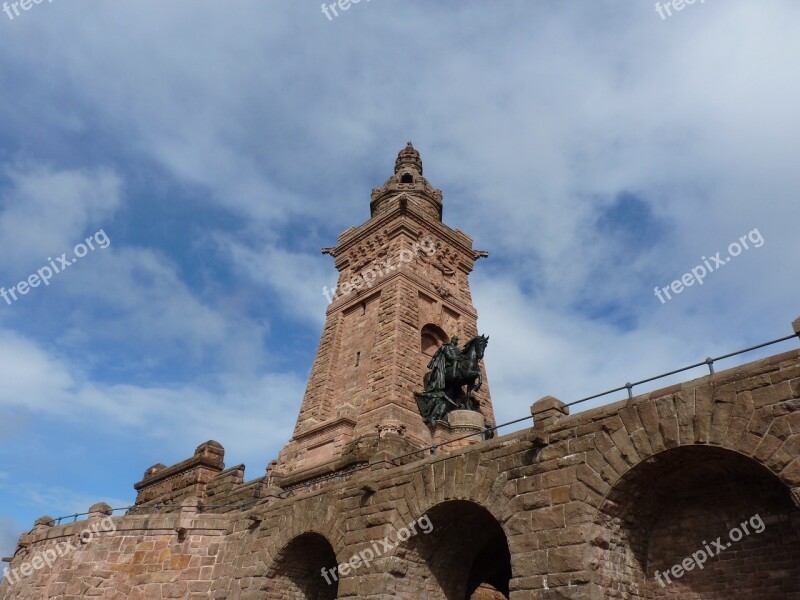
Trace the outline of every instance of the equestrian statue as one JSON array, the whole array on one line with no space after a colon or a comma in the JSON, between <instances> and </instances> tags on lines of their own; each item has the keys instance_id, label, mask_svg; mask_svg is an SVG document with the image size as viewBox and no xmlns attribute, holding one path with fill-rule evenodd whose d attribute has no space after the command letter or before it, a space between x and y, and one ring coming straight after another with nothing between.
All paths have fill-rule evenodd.
<instances>
[{"instance_id":1,"label":"equestrian statue","mask_svg":"<svg viewBox=\"0 0 800 600\"><path fill-rule=\"evenodd\" d=\"M436 421L443 420L447 413L453 410L468 410L479 411L477 400L473 397L473 393L479 391L483 382L482 375L479 363L484 358L484 352L489 340L489 336L479 335L468 342L463 349L459 349L459 338L454 336L437 350L427 367L430 371L424 377L424 392L416 392L415 395L420 412L427 424L435 425Z\"/></svg>"}]
</instances>

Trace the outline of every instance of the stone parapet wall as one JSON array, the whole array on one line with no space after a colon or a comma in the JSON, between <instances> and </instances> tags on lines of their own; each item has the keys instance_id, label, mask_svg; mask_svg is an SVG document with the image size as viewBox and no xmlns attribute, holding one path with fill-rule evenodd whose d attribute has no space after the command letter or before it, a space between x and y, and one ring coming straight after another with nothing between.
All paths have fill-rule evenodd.
<instances>
[{"instance_id":1,"label":"stone parapet wall","mask_svg":"<svg viewBox=\"0 0 800 600\"><path fill-rule=\"evenodd\" d=\"M205 498L207 485L224 470L224 449L219 443L212 440L199 446L192 457L175 465L168 467L157 465L148 469L142 481L133 485L137 492L136 505L160 504L167 505L178 505L184 500L192 497L201 499Z\"/></svg>"},{"instance_id":2,"label":"stone parapet wall","mask_svg":"<svg viewBox=\"0 0 800 600\"><path fill-rule=\"evenodd\" d=\"M22 576L11 586L8 576L0 587L0 596L3 600L45 598L69 600L88 597L139 600L155 598L207 598L213 582L212 576L218 553L230 525L229 519L215 515L193 515L186 512L166 515L139 515L113 518L114 531L104 531L98 527L98 533L85 543L81 543L81 533L91 526L91 520L40 529L27 535L26 548L18 552L10 566ZM48 549L56 559L38 568L37 557L47 556ZM32 565L33 573L25 577L22 572L23 565Z\"/></svg>"}]
</instances>

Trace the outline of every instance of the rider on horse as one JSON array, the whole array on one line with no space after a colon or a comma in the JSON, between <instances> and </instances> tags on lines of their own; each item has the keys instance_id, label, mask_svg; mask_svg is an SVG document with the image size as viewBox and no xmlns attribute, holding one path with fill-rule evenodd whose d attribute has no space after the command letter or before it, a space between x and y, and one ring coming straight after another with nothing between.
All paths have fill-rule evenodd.
<instances>
[{"instance_id":1,"label":"rider on horse","mask_svg":"<svg viewBox=\"0 0 800 600\"><path fill-rule=\"evenodd\" d=\"M458 346L459 338L454 335L449 342L442 345L436 352L428 365L431 372L426 389L427 391L444 389L447 381L452 381L458 375L461 362L465 359L464 355Z\"/></svg>"}]
</instances>

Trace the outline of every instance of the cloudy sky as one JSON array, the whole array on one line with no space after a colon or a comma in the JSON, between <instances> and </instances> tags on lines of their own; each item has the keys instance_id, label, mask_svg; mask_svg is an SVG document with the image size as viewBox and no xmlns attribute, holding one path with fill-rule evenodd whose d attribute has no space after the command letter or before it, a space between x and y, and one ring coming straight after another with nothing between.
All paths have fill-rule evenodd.
<instances>
[{"instance_id":1,"label":"cloudy sky","mask_svg":"<svg viewBox=\"0 0 800 600\"><path fill-rule=\"evenodd\" d=\"M528 415L531 402L547 394L567 401L785 334L800 311L797 219L800 184L800 83L798 77L800 3L707 0L662 19L650 0L363 1L329 20L316 2L293 0L55 1L0 15L0 285L9 289L65 254L70 267L0 305L0 553L12 553L16 537L39 516L83 512L95 501L127 506L146 467L186 459L198 444L213 437L226 447L226 464L247 463L247 479L260 476L291 433L322 327L326 302L321 290L337 280L331 259L319 254L340 232L369 218L369 192L391 174L396 153L410 139L422 153L427 179L444 192L445 222L468 232L491 257L478 263L471 281L482 330L492 336L486 362L498 420ZM744 236L749 248L664 304L653 294L718 252L725 261L730 244ZM81 259L69 260L88 237L96 241Z\"/></svg>"}]
</instances>

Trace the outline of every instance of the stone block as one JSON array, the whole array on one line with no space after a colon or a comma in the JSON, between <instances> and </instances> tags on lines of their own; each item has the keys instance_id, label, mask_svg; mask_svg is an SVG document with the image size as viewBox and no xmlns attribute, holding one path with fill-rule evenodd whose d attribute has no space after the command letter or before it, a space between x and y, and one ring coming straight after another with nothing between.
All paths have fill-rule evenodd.
<instances>
[{"instance_id":1,"label":"stone block","mask_svg":"<svg viewBox=\"0 0 800 600\"><path fill-rule=\"evenodd\" d=\"M569 415L569 408L563 402L552 396L545 396L534 403L531 407L531 414L534 419L534 428L538 430L546 428L553 424L562 417Z\"/></svg>"}]
</instances>

